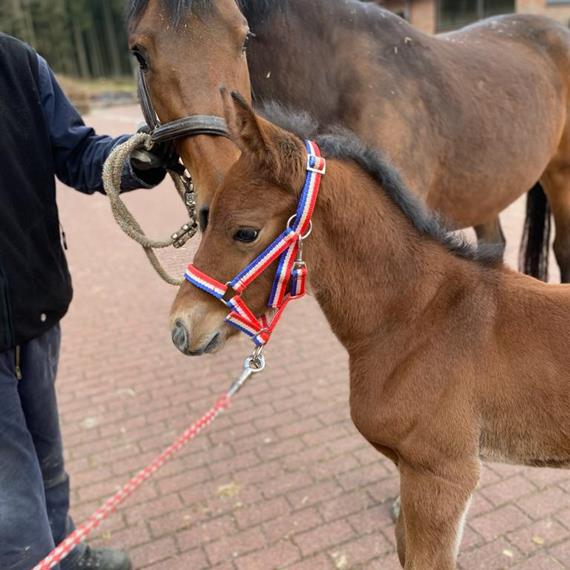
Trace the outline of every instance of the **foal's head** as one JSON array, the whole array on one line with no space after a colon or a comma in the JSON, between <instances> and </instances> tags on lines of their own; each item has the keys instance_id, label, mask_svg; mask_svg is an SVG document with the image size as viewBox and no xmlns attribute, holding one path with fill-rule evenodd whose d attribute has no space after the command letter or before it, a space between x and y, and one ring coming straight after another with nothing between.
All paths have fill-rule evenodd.
<instances>
[{"instance_id":1,"label":"foal's head","mask_svg":"<svg viewBox=\"0 0 570 570\"><path fill-rule=\"evenodd\" d=\"M145 75L152 101L160 120L164 123L190 115L208 115L223 116L222 104L218 93L221 86L244 93L249 99L251 90L246 55L250 34L249 27L235 0L130 0L129 25L129 46ZM212 195L229 167L237 158L237 148L223 137L200 135L177 140L177 148L195 183L199 207L206 213Z\"/></svg>"},{"instance_id":2,"label":"foal's head","mask_svg":"<svg viewBox=\"0 0 570 570\"><path fill-rule=\"evenodd\" d=\"M222 283L227 283L265 249L285 228L289 219L295 212L298 199L306 174L306 150L300 139L255 115L251 108L241 96L222 91L225 117L233 140L242 152L241 156L228 173L212 201L209 224L195 257L194 264L198 269ZM173 339L177 347L186 354L197 355L221 348L228 336L236 331L224 322L229 310L223 303L186 282L181 288L172 307L171 318ZM265 312L276 265L274 264L244 292L243 298L256 315L260 316Z\"/></svg>"}]
</instances>

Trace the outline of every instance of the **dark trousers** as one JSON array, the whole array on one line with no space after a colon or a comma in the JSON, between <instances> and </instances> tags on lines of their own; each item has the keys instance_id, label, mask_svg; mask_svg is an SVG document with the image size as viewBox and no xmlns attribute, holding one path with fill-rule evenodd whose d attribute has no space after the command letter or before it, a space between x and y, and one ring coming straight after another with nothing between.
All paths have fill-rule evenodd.
<instances>
[{"instance_id":1,"label":"dark trousers","mask_svg":"<svg viewBox=\"0 0 570 570\"><path fill-rule=\"evenodd\" d=\"M60 347L60 327L56 326L45 334L20 346L20 357L22 377L19 381L15 374L16 351L12 350L0 353L0 569L5 570L29 570L73 530L73 523L69 516L69 478L64 469L63 453L55 389L55 383ZM73 569L84 546L74 551L60 566L61 570Z\"/></svg>"}]
</instances>

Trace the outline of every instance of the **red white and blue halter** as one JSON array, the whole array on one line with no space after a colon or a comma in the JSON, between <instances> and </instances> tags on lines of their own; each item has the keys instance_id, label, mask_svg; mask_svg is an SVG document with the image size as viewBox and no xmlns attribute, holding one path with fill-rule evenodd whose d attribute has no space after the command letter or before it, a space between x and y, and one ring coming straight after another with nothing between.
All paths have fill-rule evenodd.
<instances>
[{"instance_id":1,"label":"red white and blue halter","mask_svg":"<svg viewBox=\"0 0 570 570\"><path fill-rule=\"evenodd\" d=\"M311 218L315 207L322 176L326 173L326 161L321 155L319 147L313 141L306 141L307 158L307 175L296 213L290 219L286 229L276 240L230 282L225 285L205 274L191 264L185 274L185 279L192 284L223 302L231 310L226 320L229 324L248 335L258 347L262 347L268 342L288 303L304 296L306 291L307 267L302 258L302 242L310 235L312 228ZM241 296L245 289L278 258L279 262L268 303L274 311L271 320L265 315L258 319L247 306Z\"/></svg>"}]
</instances>

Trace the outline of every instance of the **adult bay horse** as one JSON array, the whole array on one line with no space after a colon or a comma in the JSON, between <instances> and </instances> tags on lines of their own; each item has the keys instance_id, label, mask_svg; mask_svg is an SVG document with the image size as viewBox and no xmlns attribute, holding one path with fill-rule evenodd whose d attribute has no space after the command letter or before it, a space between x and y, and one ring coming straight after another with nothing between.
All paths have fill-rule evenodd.
<instances>
[{"instance_id":1,"label":"adult bay horse","mask_svg":"<svg viewBox=\"0 0 570 570\"><path fill-rule=\"evenodd\" d=\"M401 478L401 508L396 533L400 561L407 570L454 570L467 509L479 478L481 459L537 466L570 467L570 285L548 285L504 267L502 263L484 258L443 230L405 186L396 172L375 152L347 134L315 137L327 162L312 216L312 233L303 248L313 291L333 330L350 355L350 409L355 426L374 447L397 464ZM212 199L209 223L191 268L224 285L263 251L290 223L307 175L307 154L302 139L309 135L302 125L295 126L299 137L257 117L242 98L226 96L226 118L232 135L242 154ZM183 352L197 354L221 348L227 337L237 331L225 321L228 311L226 304L186 282L173 305L172 318L186 330ZM258 317L265 314L276 262L236 296Z\"/></svg>"},{"instance_id":2,"label":"adult bay horse","mask_svg":"<svg viewBox=\"0 0 570 570\"><path fill-rule=\"evenodd\" d=\"M383 149L411 189L456 227L474 226L480 240L504 244L498 214L539 180L547 192L556 222L555 251L564 281L570 281L570 131L569 126L570 32L557 23L541 17L520 15L494 18L453 33L433 37L422 33L375 4L348 0L132 0L129 16L130 46L139 61L160 119L165 122L188 115L221 115L218 90L221 85L253 95L256 104L275 99L287 107L307 111L322 125L338 124L357 133L367 144ZM198 136L179 140L177 147L196 184L204 227L214 189L237 156L237 150L223 137ZM529 219L541 222L529 229L525 268L543 278L545 264L539 255L548 243L541 226L550 215L542 203L542 209L529 208ZM533 195L543 196L539 188Z\"/></svg>"}]
</instances>

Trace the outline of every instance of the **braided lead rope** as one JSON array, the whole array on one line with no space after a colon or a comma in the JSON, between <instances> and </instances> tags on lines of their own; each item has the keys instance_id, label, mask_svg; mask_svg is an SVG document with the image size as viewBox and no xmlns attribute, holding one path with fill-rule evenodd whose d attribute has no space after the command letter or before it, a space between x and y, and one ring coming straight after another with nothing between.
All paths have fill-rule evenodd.
<instances>
[{"instance_id":1,"label":"braided lead rope","mask_svg":"<svg viewBox=\"0 0 570 570\"><path fill-rule=\"evenodd\" d=\"M138 148L150 149L152 145L152 137L145 133L137 133L125 142L114 149L106 161L103 170L103 181L105 190L109 198L113 215L117 223L124 233L142 246L151 264L160 277L169 284L180 287L184 280L173 278L163 267L153 249L161 249L173 246L178 241L173 236L163 240L151 240L144 232L140 225L126 206L120 196L120 189L124 166L130 158L131 153ZM185 191L184 184L181 176L173 171L169 171L179 195L184 199Z\"/></svg>"},{"instance_id":2,"label":"braided lead rope","mask_svg":"<svg viewBox=\"0 0 570 570\"><path fill-rule=\"evenodd\" d=\"M220 397L216 403L203 417L193 424L147 467L140 471L98 509L90 517L62 542L45 558L32 569L35 570L49 570L66 558L75 547L87 539L90 534L107 518L115 511L117 507L131 495L189 441L195 438L201 431L212 423L221 412L230 406L231 392L226 395Z\"/></svg>"}]
</instances>

